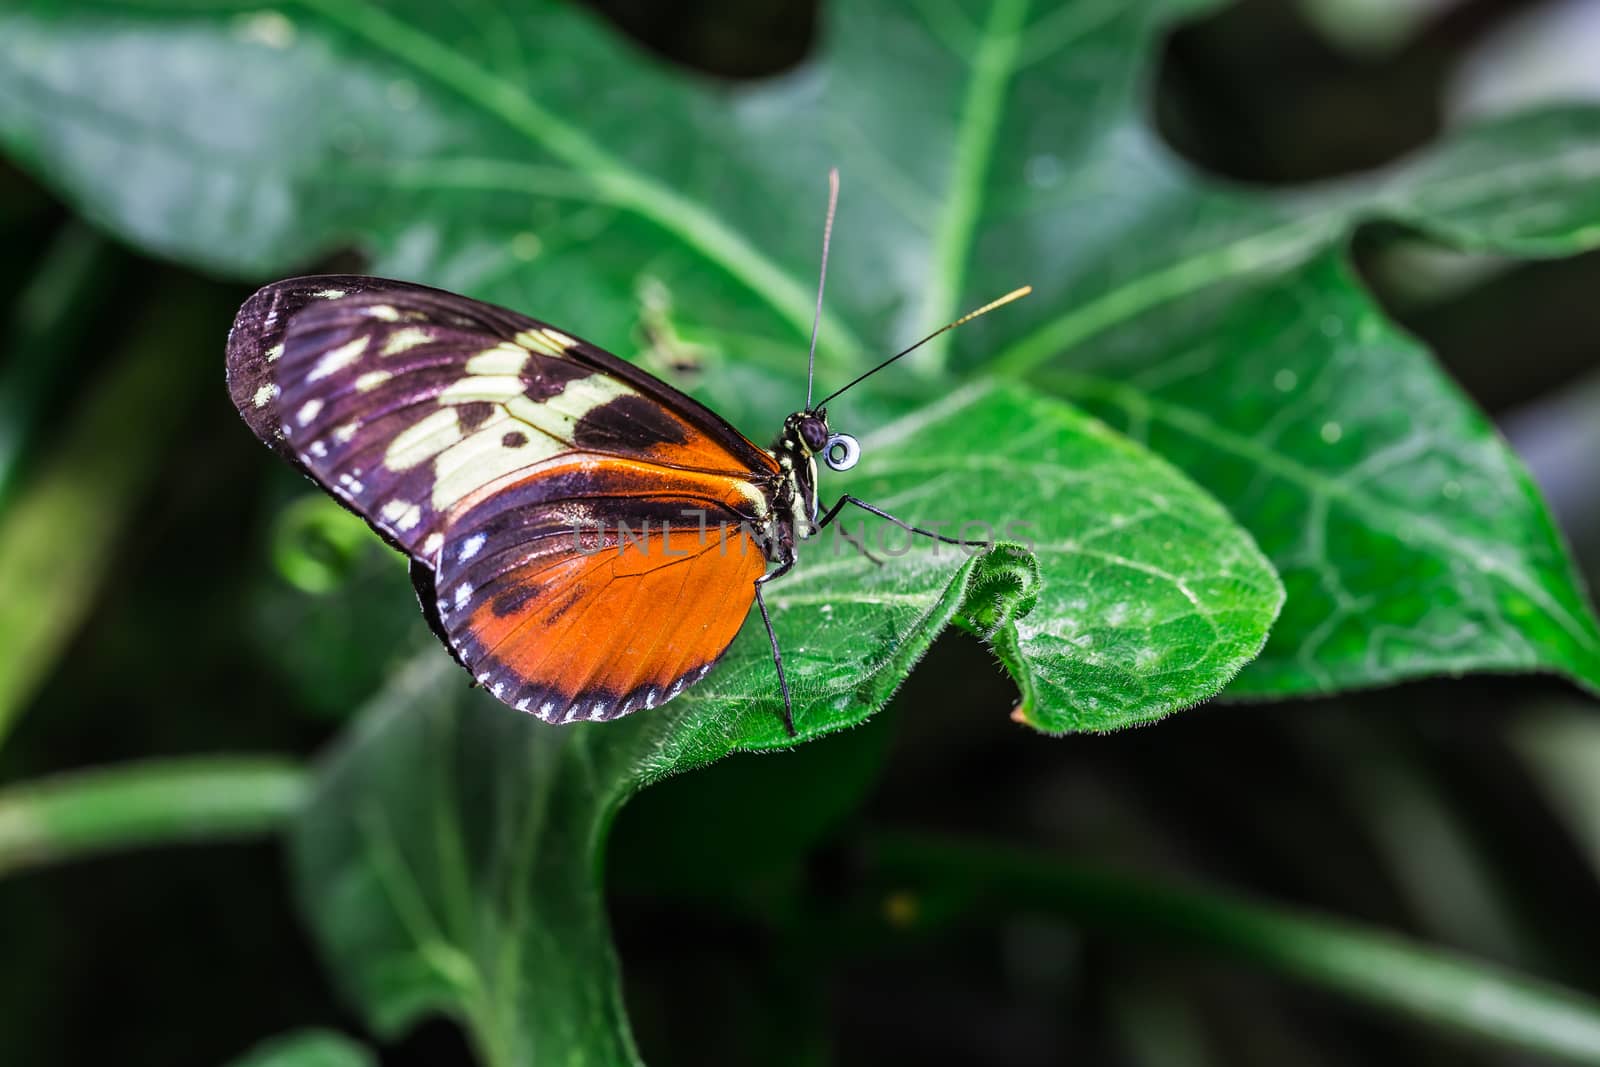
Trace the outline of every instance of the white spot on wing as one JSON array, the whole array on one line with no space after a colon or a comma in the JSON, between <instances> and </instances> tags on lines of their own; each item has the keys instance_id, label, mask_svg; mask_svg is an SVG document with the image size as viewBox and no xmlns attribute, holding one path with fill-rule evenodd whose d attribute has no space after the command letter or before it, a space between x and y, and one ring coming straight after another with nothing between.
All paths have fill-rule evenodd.
<instances>
[{"instance_id":1,"label":"white spot on wing","mask_svg":"<svg viewBox=\"0 0 1600 1067\"><path fill-rule=\"evenodd\" d=\"M522 379L515 375L500 375L470 374L453 382L438 394L440 403L451 404L478 402L503 402L514 397L522 397L526 386Z\"/></svg>"},{"instance_id":2,"label":"white spot on wing","mask_svg":"<svg viewBox=\"0 0 1600 1067\"><path fill-rule=\"evenodd\" d=\"M355 386L358 391L365 392L375 388L392 377L390 372L383 370L377 370L363 374L356 379Z\"/></svg>"},{"instance_id":3,"label":"white spot on wing","mask_svg":"<svg viewBox=\"0 0 1600 1067\"><path fill-rule=\"evenodd\" d=\"M313 296L320 299L337 299L346 295L346 291L341 289L333 288L328 288L314 293Z\"/></svg>"},{"instance_id":4,"label":"white spot on wing","mask_svg":"<svg viewBox=\"0 0 1600 1067\"><path fill-rule=\"evenodd\" d=\"M495 347L482 351L468 359L465 366L467 373L473 375L520 375L528 359L528 352L519 346L507 342Z\"/></svg>"},{"instance_id":5,"label":"white spot on wing","mask_svg":"<svg viewBox=\"0 0 1600 1067\"><path fill-rule=\"evenodd\" d=\"M390 322L398 321L401 316L395 307L388 305L373 305L367 309L366 313L369 317Z\"/></svg>"},{"instance_id":6,"label":"white spot on wing","mask_svg":"<svg viewBox=\"0 0 1600 1067\"><path fill-rule=\"evenodd\" d=\"M477 533L466 539L462 544L458 553L458 563L464 563L476 556L481 550L486 542L486 535L482 533Z\"/></svg>"},{"instance_id":7,"label":"white spot on wing","mask_svg":"<svg viewBox=\"0 0 1600 1067\"><path fill-rule=\"evenodd\" d=\"M309 424L317 415L324 405L322 399L314 398L305 402L296 414L296 421L303 426Z\"/></svg>"},{"instance_id":8,"label":"white spot on wing","mask_svg":"<svg viewBox=\"0 0 1600 1067\"><path fill-rule=\"evenodd\" d=\"M265 355L265 362L274 362L282 356L285 347L283 342L281 342L268 349ZM268 324L270 326L270 316Z\"/></svg>"},{"instance_id":9,"label":"white spot on wing","mask_svg":"<svg viewBox=\"0 0 1600 1067\"><path fill-rule=\"evenodd\" d=\"M447 407L425 417L396 436L386 452L384 463L391 470L405 470L423 463L460 440L461 434L457 412Z\"/></svg>"},{"instance_id":10,"label":"white spot on wing","mask_svg":"<svg viewBox=\"0 0 1600 1067\"><path fill-rule=\"evenodd\" d=\"M548 722L555 709L553 701L546 700L538 710L538 715Z\"/></svg>"},{"instance_id":11,"label":"white spot on wing","mask_svg":"<svg viewBox=\"0 0 1600 1067\"><path fill-rule=\"evenodd\" d=\"M541 354L558 358L562 352L543 333L536 329L530 329L519 332L516 336L516 343L525 349Z\"/></svg>"},{"instance_id":12,"label":"white spot on wing","mask_svg":"<svg viewBox=\"0 0 1600 1067\"><path fill-rule=\"evenodd\" d=\"M380 352L380 356L390 356L402 353L417 346L428 343L432 340L432 335L425 329L413 326L400 329L389 335Z\"/></svg>"},{"instance_id":13,"label":"white spot on wing","mask_svg":"<svg viewBox=\"0 0 1600 1067\"><path fill-rule=\"evenodd\" d=\"M470 584L464 583L456 588L454 595L454 601L456 609L460 609L466 606L470 599L474 590Z\"/></svg>"},{"instance_id":14,"label":"white spot on wing","mask_svg":"<svg viewBox=\"0 0 1600 1067\"><path fill-rule=\"evenodd\" d=\"M418 504L399 498L387 501L380 510L381 517L400 532L406 532L416 527L421 518L421 510Z\"/></svg>"},{"instance_id":15,"label":"white spot on wing","mask_svg":"<svg viewBox=\"0 0 1600 1067\"><path fill-rule=\"evenodd\" d=\"M370 341L369 335L363 334L345 344L330 350L323 355L307 376L307 381L316 381L327 377L350 365L364 352Z\"/></svg>"},{"instance_id":16,"label":"white spot on wing","mask_svg":"<svg viewBox=\"0 0 1600 1067\"><path fill-rule=\"evenodd\" d=\"M432 556L435 553L442 547L443 539L442 534L436 532L429 535L424 541L422 547L422 551L424 555Z\"/></svg>"},{"instance_id":17,"label":"white spot on wing","mask_svg":"<svg viewBox=\"0 0 1600 1067\"><path fill-rule=\"evenodd\" d=\"M255 393L253 398L254 406L258 408L266 406L272 400L278 396L280 391L279 386L275 383L269 383L261 386Z\"/></svg>"}]
</instances>

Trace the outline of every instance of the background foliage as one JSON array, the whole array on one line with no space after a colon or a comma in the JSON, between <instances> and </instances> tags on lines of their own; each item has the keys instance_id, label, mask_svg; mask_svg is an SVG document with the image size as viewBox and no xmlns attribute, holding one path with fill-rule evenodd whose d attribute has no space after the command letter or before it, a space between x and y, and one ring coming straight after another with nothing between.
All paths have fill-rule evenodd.
<instances>
[{"instance_id":1,"label":"background foliage","mask_svg":"<svg viewBox=\"0 0 1600 1067\"><path fill-rule=\"evenodd\" d=\"M1600 633L1541 494L1477 402L1519 435L1584 556L1600 506L1579 458L1594 408L1588 261L1511 261L1579 252L1600 237L1594 175L1600 112L1569 102L1440 122L1446 72L1489 63L1509 5L1480 4L1379 34L1359 32L1358 5L1307 4L1329 39L1272 5L961 2L842 4L734 22L714 3L667 20L618 3L601 14L565 6L35 2L0 11L0 136L16 163L4 200L12 290L0 391L0 737L0 873L0 917L16 962L0 975L27 1025L0 1036L0 1054L29 1061L81 1060L100 1039L164 1062L323 1063L624 1061L921 1058L1032 1064L1070 1052L1141 1063L1461 1055L1460 1032L1558 1057L1600 1059L1600 1010L1584 938L1594 893L1592 738L1574 688L1483 678L1311 703L1216 706L1138 733L1050 741L1032 734L1126 726L1226 693L1255 700L1341 692L1443 673L1540 670L1600 688ZM850 489L917 517L1025 515L1034 543L964 558L816 559L774 599L811 736L861 723L933 649L886 713L781 757L732 760L626 799L640 786L742 749L784 748L761 636L751 631L693 698L604 729L544 730L467 691L410 611L403 573L359 526L252 447L215 385L222 330L244 292L137 256L250 282L318 264L413 277L541 313L677 378L759 438L798 398L821 172L835 162L847 178L820 366L826 383L926 326L1024 280L1038 295L941 341L834 411L868 446ZM288 887L268 846L113 859L54 872L56 859L177 839L249 836L286 825ZM1334 921L1184 887L1194 875L1360 920ZM93 1032L60 1026L83 997L117 1005ZM1259 969L1366 1002L1361 1011L1253 976ZM179 1018L180 989L227 1006ZM1254 966L1174 962L1179 946Z\"/></svg>"}]
</instances>

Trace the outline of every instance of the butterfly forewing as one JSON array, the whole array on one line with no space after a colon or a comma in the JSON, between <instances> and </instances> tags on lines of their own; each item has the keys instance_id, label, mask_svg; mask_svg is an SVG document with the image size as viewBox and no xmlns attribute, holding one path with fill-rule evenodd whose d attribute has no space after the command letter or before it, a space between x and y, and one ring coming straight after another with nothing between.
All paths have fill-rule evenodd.
<instances>
[{"instance_id":1,"label":"butterfly forewing","mask_svg":"<svg viewBox=\"0 0 1600 1067\"><path fill-rule=\"evenodd\" d=\"M420 593L438 598L428 615L462 663L503 701L555 721L612 717L666 700L702 674L728 646L747 612L766 559L743 525L765 521L778 463L713 413L613 355L537 320L426 287L359 277L331 276L280 282L257 293L241 311L229 341L229 393L250 426L416 561ZM629 540L649 520L650 538Z\"/></svg>"}]
</instances>

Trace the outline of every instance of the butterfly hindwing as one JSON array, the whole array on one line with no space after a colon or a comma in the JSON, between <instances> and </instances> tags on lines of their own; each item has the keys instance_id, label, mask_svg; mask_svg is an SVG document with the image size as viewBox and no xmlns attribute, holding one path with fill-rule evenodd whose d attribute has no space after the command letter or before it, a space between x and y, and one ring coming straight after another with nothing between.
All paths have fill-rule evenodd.
<instances>
[{"instance_id":1,"label":"butterfly hindwing","mask_svg":"<svg viewBox=\"0 0 1600 1067\"><path fill-rule=\"evenodd\" d=\"M542 508L488 506L466 516L442 549L436 577L440 621L456 656L482 685L507 704L553 722L612 718L666 702L704 674L729 646L749 611L756 579L766 570L766 557L737 514L697 496L631 496L625 484L590 486L592 494Z\"/></svg>"},{"instance_id":2,"label":"butterfly hindwing","mask_svg":"<svg viewBox=\"0 0 1600 1067\"><path fill-rule=\"evenodd\" d=\"M229 393L252 429L413 558L413 577L431 625L463 665L505 702L555 721L612 717L671 698L720 656L744 620L766 558L740 524L764 521L777 461L695 401L593 345L520 314L426 287L350 275L283 281L259 291L242 309L229 339ZM618 536L648 521L652 539L644 545ZM595 530L586 547L577 531Z\"/></svg>"}]
</instances>

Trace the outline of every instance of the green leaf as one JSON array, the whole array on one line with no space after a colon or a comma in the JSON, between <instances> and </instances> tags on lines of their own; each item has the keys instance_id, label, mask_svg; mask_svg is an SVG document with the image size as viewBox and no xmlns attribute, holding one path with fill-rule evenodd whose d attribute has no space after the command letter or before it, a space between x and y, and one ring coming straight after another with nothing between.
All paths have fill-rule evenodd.
<instances>
[{"instance_id":1,"label":"green leaf","mask_svg":"<svg viewBox=\"0 0 1600 1067\"><path fill-rule=\"evenodd\" d=\"M429 1010L465 1019L489 1064L559 1061L573 1055L608 1064L631 1056L597 885L605 835L617 806L642 785L738 751L788 747L765 634L753 616L727 659L706 679L665 707L610 723L548 728L467 690L465 677L432 650L401 676L331 761L294 839L298 892L335 970L380 1034L393 1035ZM1281 598L1273 572L1220 508L1166 466L1059 402L1009 388L962 391L864 441L862 488L911 517L942 515L957 485L971 514L1027 517L1036 557L1005 544L970 558L920 549L879 570L842 542L808 544L796 574L772 586L769 601L797 699L799 729L805 737L851 725L882 704L943 627L953 622L992 637L1032 698L1025 715L1041 729L1128 724L1192 702L1219 687L1253 654ZM1035 518L1012 508L1015 478L1033 479L1059 498ZM915 438L922 448L892 447Z\"/></svg>"},{"instance_id":2,"label":"green leaf","mask_svg":"<svg viewBox=\"0 0 1600 1067\"><path fill-rule=\"evenodd\" d=\"M1464 247L1545 254L1576 248L1600 235L1600 199L1583 180L1600 128L1595 112L1562 112L1477 130L1389 176L1292 202L1299 220L1229 233L1213 251L1176 265L1184 284L1147 292L1154 272L1091 301L1014 346L1001 360L1090 409L1188 470L1249 528L1283 575L1289 601L1266 649L1230 690L1242 696L1318 692L1466 670L1556 670L1592 688L1600 687L1600 633L1565 548L1529 475L1492 427L1416 343L1385 320L1346 265L1338 232L1369 214L1414 220ZM1516 152L1538 161L1487 171L1484 160ZM1054 345L1069 333L1074 347L1059 357ZM1208 277L1187 269L1204 263Z\"/></svg>"},{"instance_id":3,"label":"green leaf","mask_svg":"<svg viewBox=\"0 0 1600 1067\"><path fill-rule=\"evenodd\" d=\"M419 278L542 314L660 369L660 337L675 337L704 363L699 392L757 437L798 400L823 169L836 161L846 177L820 365L824 386L891 346L1023 280L1039 295L947 336L835 406L846 425L947 392L950 373L1030 375L1128 426L1218 495L1290 576L1291 596L1266 654L1238 683L1241 693L1313 692L1445 670L1541 668L1600 685L1600 637L1543 507L1516 462L1419 349L1395 335L1335 259L1348 231L1365 218L1395 218L1467 247L1540 255L1572 251L1600 241L1599 116L1576 108L1506 119L1455 134L1413 162L1377 175L1283 195L1249 191L1199 176L1156 142L1145 121L1155 35L1205 2L1035 4L1025 0L836 3L829 8L819 56L793 75L730 92L644 59L592 16L565 4L487 5L304 0L269 9L215 1L28 0L0 15L0 139L94 216L147 246L209 267L258 275L284 272L342 244L361 247L376 271Z\"/></svg>"},{"instance_id":4,"label":"green leaf","mask_svg":"<svg viewBox=\"0 0 1600 1067\"><path fill-rule=\"evenodd\" d=\"M1140 391L1090 367L1041 374L1041 378L1166 456L1209 457L1195 477L1234 508L1278 566L1288 592L1288 608L1261 656L1229 691L1257 695L1319 691L1471 669L1555 669L1593 685L1600 681L1600 640L1573 568L1531 480L1490 424L1465 401L1416 344L1384 321L1357 288L1340 254L1330 252L1292 270L1207 318L1207 347L1193 350L1188 369ZM1215 403L1219 374L1278 383L1281 403L1220 414ZM1206 366L1231 335L1239 347L1214 374Z\"/></svg>"},{"instance_id":5,"label":"green leaf","mask_svg":"<svg viewBox=\"0 0 1600 1067\"><path fill-rule=\"evenodd\" d=\"M635 716L605 734L591 727L551 728L509 713L464 685L456 668L434 655L421 655L369 709L326 767L305 816L292 836L294 869L303 911L333 971L381 1037L397 1036L424 1014L441 1011L465 1022L485 1064L496 1066L563 1061L617 1063L633 1061L597 880L601 837L630 780L661 759L662 721Z\"/></svg>"},{"instance_id":6,"label":"green leaf","mask_svg":"<svg viewBox=\"0 0 1600 1067\"><path fill-rule=\"evenodd\" d=\"M1035 593L1030 577L1010 567L975 581L974 592L999 601L963 609L964 626L988 638L1021 687L1018 717L1043 730L1104 729L1129 725L1193 703L1222 685L1260 649L1257 643L1282 604L1274 573L1251 541L1238 533L1223 510L1174 471L1069 407L1013 386L960 391L867 439L862 462L845 485L848 490L924 526L956 516L989 516L996 537L1025 544L1046 579ZM870 635L904 594L886 585L907 582L909 565L878 572L850 554L775 587L768 601L777 608L821 603L831 625L850 624L842 589L861 589L867 611L856 625ZM944 573L937 550L906 556L930 585ZM860 641L823 641L823 654L837 665L841 649L861 648ZM1009 596L1027 597L1026 614L1011 620ZM787 649L827 637L809 621L810 636L784 643ZM804 659L785 653L799 680L804 678ZM911 547L910 539L889 538L884 550ZM836 538L828 547L847 553ZM1032 491L1019 499L1019 483Z\"/></svg>"},{"instance_id":7,"label":"green leaf","mask_svg":"<svg viewBox=\"0 0 1600 1067\"><path fill-rule=\"evenodd\" d=\"M228 1067L371 1067L378 1061L370 1050L335 1032L316 1030L303 1030L272 1038L262 1042L244 1055L231 1061Z\"/></svg>"}]
</instances>

